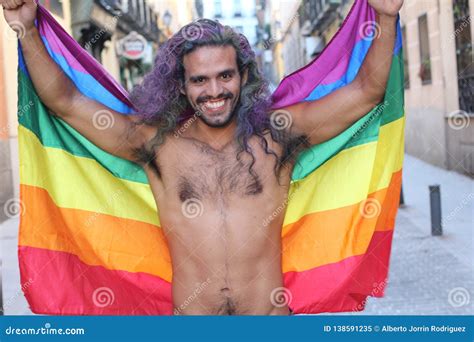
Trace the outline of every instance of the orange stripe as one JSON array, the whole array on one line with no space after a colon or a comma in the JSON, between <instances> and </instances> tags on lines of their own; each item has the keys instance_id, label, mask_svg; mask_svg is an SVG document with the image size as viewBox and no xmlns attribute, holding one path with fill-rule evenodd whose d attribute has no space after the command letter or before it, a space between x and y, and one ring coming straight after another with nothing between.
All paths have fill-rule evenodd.
<instances>
[{"instance_id":1,"label":"orange stripe","mask_svg":"<svg viewBox=\"0 0 474 342\"><path fill-rule=\"evenodd\" d=\"M108 269L147 273L156 275L167 281L171 281L172 275L171 263L167 244L161 228L143 222L75 209L58 208L44 189L26 185L21 185L23 203L36 203L27 207L21 221L20 245L67 252L77 255L82 262L91 265L101 265ZM367 218L361 216L361 204L306 215L298 221L283 228L282 246L283 250L283 272L302 271L342 260L349 257L365 253L374 231L392 230L398 202L401 170L393 174L389 187L371 194L370 198L384 204L378 216Z\"/></svg>"},{"instance_id":2,"label":"orange stripe","mask_svg":"<svg viewBox=\"0 0 474 342\"><path fill-rule=\"evenodd\" d=\"M349 257L365 253L375 231L388 231L393 229L398 205L402 171L401 170L392 174L389 187L372 193L367 200L357 204L336 209L318 212L306 215L296 222L283 227L282 249L284 253L282 260L283 272L295 271L299 272L323 265L338 262ZM366 208L365 216L361 215Z\"/></svg>"},{"instance_id":3,"label":"orange stripe","mask_svg":"<svg viewBox=\"0 0 474 342\"><path fill-rule=\"evenodd\" d=\"M27 204L21 219L19 245L72 253L78 256L80 260L89 265L99 265L112 270L123 270L131 272L144 272L158 276L167 281L171 281L171 264L168 247L161 228L144 222L81 210L57 207L46 190L34 186L22 185L20 189L23 203Z\"/></svg>"}]
</instances>

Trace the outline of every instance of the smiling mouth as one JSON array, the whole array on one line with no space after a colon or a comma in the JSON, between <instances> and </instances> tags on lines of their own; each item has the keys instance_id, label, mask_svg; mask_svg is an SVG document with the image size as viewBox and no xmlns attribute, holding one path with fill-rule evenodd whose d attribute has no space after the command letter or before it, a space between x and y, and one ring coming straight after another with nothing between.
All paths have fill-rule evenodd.
<instances>
[{"instance_id":1,"label":"smiling mouth","mask_svg":"<svg viewBox=\"0 0 474 342\"><path fill-rule=\"evenodd\" d=\"M208 111L215 112L217 112L223 109L224 109L226 101L225 99L220 99L222 100L212 101L207 101L203 102L202 106Z\"/></svg>"}]
</instances>

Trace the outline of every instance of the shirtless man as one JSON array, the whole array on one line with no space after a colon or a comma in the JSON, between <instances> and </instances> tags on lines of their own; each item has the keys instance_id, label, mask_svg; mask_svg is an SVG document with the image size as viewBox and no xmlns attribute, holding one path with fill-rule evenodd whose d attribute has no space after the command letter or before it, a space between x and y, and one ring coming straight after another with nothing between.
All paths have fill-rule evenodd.
<instances>
[{"instance_id":1,"label":"shirtless man","mask_svg":"<svg viewBox=\"0 0 474 342\"><path fill-rule=\"evenodd\" d=\"M121 115L82 95L49 56L34 25L36 6L32 0L0 0L7 23L22 22L25 30L20 38L27 67L35 87L44 104L56 115L76 129L89 140L107 152L143 165L160 213L161 224L169 245L173 267L172 295L175 314L264 315L288 315L289 305L278 305L272 297L276 289L283 287L281 260L281 231L285 210L274 216L275 210L286 203L295 156L301 149L324 141L336 136L382 101L388 77L396 33L396 18L403 0L368 0L377 13L378 34L356 78L352 83L316 101L306 102L283 108L279 114L291 116L291 125L279 126L269 111L268 91L256 66L254 55L246 39L230 29L210 20L203 20L189 25L176 34L159 50L154 69L131 95L139 116ZM107 109L114 118L114 125L106 130L99 130L93 124L94 114ZM189 303L182 305L198 288L201 292ZM192 114L183 118L183 112Z\"/></svg>"}]
</instances>

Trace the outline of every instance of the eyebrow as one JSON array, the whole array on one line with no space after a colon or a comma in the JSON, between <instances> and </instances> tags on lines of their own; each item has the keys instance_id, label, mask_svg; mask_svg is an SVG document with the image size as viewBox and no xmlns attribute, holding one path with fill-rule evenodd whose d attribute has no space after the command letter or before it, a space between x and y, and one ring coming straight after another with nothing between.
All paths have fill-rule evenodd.
<instances>
[{"instance_id":1,"label":"eyebrow","mask_svg":"<svg viewBox=\"0 0 474 342\"><path fill-rule=\"evenodd\" d=\"M236 69L232 68L221 71L221 72L218 73L218 77L223 75L225 74L229 74L232 76L236 74ZM203 75L195 75L189 77L190 81L196 81L201 78L206 80L210 77Z\"/></svg>"}]
</instances>

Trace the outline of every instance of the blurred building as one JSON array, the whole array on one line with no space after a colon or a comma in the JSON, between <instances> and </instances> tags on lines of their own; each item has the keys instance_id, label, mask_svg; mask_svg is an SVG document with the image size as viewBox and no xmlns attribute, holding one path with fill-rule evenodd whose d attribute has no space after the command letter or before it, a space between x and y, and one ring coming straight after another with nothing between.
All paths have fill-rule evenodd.
<instances>
[{"instance_id":1,"label":"blurred building","mask_svg":"<svg viewBox=\"0 0 474 342\"><path fill-rule=\"evenodd\" d=\"M273 84L277 84L282 78L307 64L319 54L337 31L350 8L353 1L345 0L297 0L293 1L281 0L266 1L260 0L265 3L265 22L264 33L260 44L267 50L271 51L271 56L266 59L267 66L263 66L267 76L271 79ZM269 55L265 51L263 55Z\"/></svg>"},{"instance_id":2,"label":"blurred building","mask_svg":"<svg viewBox=\"0 0 474 342\"><path fill-rule=\"evenodd\" d=\"M407 1L401 11L402 30L404 38L405 80L405 104L407 120L406 127L406 149L408 153L436 165L474 176L474 123L473 119L474 107L474 72L473 47L474 28L471 22L474 6L474 0L443 0L434 2L420 1Z\"/></svg>"},{"instance_id":3,"label":"blurred building","mask_svg":"<svg viewBox=\"0 0 474 342\"><path fill-rule=\"evenodd\" d=\"M159 25L162 29L163 34L168 37L175 33L183 26L203 15L198 13L199 1L193 0L182 0L178 1L174 0L149 0L150 4L159 18Z\"/></svg>"},{"instance_id":4,"label":"blurred building","mask_svg":"<svg viewBox=\"0 0 474 342\"><path fill-rule=\"evenodd\" d=\"M405 106L407 119L406 134L406 152L433 164L470 175L474 175L474 95L474 72L473 47L474 28L471 21L473 13L474 0L447 0L431 1L414 0L406 1L400 13L404 43L405 75ZM353 0L297 0L293 1L275 0L256 0L262 12L259 16L260 32L258 46L263 49L264 60L262 69L275 86L285 76L308 63L320 53L338 30L351 7Z\"/></svg>"},{"instance_id":5,"label":"blurred building","mask_svg":"<svg viewBox=\"0 0 474 342\"><path fill-rule=\"evenodd\" d=\"M202 5L202 17L210 19L217 20L223 24L230 26L246 36L252 46L256 44L257 40L258 22L256 14L256 0L200 0L199 4Z\"/></svg>"},{"instance_id":6,"label":"blurred building","mask_svg":"<svg viewBox=\"0 0 474 342\"><path fill-rule=\"evenodd\" d=\"M5 207L5 203L19 197L19 165L18 154L17 93L17 62L18 58L17 49L17 39L16 35L8 26L3 17L3 11L0 7L0 121L0 222L6 218ZM69 33L71 33L70 16L70 2L67 0L41 0L40 2L49 9L56 19L65 29Z\"/></svg>"},{"instance_id":7,"label":"blurred building","mask_svg":"<svg viewBox=\"0 0 474 342\"><path fill-rule=\"evenodd\" d=\"M105 66L108 71L129 90L142 79L143 75L150 69L153 59L153 55L159 44L167 38L158 27L158 22L165 18L158 18L158 14L148 4L146 0L83 0L79 1L61 0L41 0L40 3L47 8L66 31L70 34L92 55ZM19 169L17 129L17 38L15 34L8 26L3 18L3 12L0 10L0 166L0 221L5 218L4 205L7 201L19 196Z\"/></svg>"},{"instance_id":8,"label":"blurred building","mask_svg":"<svg viewBox=\"0 0 474 342\"><path fill-rule=\"evenodd\" d=\"M128 90L141 81L144 75L150 70L153 60L153 56L161 41L165 40L158 26L158 16L146 0L83 0L71 2L71 24L73 37L90 53Z\"/></svg>"}]
</instances>

